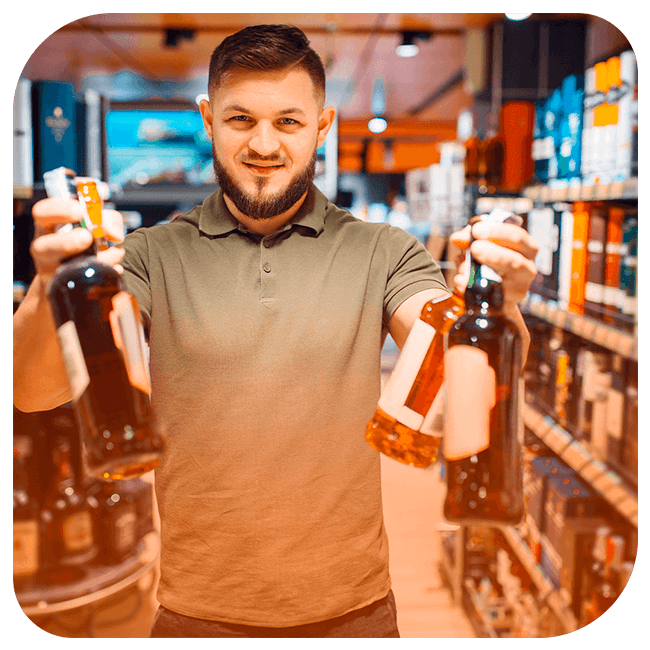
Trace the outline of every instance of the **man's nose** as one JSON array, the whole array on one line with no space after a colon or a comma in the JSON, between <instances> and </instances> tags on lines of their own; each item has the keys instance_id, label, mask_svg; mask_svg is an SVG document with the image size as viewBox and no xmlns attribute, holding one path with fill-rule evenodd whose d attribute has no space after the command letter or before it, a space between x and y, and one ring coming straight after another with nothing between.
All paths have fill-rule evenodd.
<instances>
[{"instance_id":1,"label":"man's nose","mask_svg":"<svg viewBox=\"0 0 650 650\"><path fill-rule=\"evenodd\" d=\"M249 143L249 148L261 156L268 156L276 152L279 148L280 144L272 125L260 121L256 126Z\"/></svg>"}]
</instances>

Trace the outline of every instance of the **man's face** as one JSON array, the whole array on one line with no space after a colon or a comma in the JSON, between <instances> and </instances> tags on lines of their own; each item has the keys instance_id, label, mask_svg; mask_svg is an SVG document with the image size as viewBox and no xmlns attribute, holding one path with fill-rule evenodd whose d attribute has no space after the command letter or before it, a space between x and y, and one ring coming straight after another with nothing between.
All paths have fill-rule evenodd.
<instances>
[{"instance_id":1,"label":"man's face","mask_svg":"<svg viewBox=\"0 0 650 650\"><path fill-rule=\"evenodd\" d=\"M313 179L317 148L324 140L334 117L334 110L330 107L321 110L314 91L313 83L307 72L294 69L290 71L251 72L243 71L232 72L215 91L209 104L205 99L201 104L201 110L207 131L212 140L214 163L218 184L240 212L254 219L271 218L287 211L305 194Z\"/></svg>"}]
</instances>

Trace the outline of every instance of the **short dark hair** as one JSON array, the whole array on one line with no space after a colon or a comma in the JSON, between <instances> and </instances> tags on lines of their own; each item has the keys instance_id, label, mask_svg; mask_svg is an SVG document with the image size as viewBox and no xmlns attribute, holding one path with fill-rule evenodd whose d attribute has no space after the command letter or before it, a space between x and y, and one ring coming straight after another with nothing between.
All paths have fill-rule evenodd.
<instances>
[{"instance_id":1,"label":"short dark hair","mask_svg":"<svg viewBox=\"0 0 650 650\"><path fill-rule=\"evenodd\" d=\"M211 55L208 82L208 92L210 97L230 71L237 70L265 71L272 70L282 70L294 67L305 70L311 77L319 101L323 104L325 97L325 69L319 56L310 46L309 41L303 31L296 27L288 25L257 25L247 27L224 39Z\"/></svg>"}]
</instances>

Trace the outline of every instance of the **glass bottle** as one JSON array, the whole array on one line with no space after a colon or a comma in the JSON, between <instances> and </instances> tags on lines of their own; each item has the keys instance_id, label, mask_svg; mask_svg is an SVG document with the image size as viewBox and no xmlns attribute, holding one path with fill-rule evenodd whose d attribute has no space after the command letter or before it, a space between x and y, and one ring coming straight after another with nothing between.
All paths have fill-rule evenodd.
<instances>
[{"instance_id":1,"label":"glass bottle","mask_svg":"<svg viewBox=\"0 0 650 650\"><path fill-rule=\"evenodd\" d=\"M13 571L14 587L17 592L26 590L34 586L41 565L41 544L40 505L30 490L29 479L27 471L27 464L31 455L31 439L25 436L14 436L13 463Z\"/></svg>"},{"instance_id":2,"label":"glass bottle","mask_svg":"<svg viewBox=\"0 0 650 650\"><path fill-rule=\"evenodd\" d=\"M96 502L90 500L73 470L69 440L64 437L58 437L53 441L52 458L55 470L52 486L44 500L42 514L44 525L48 556L48 564L55 570L50 576L56 576L56 569L84 567L96 557L98 550L95 542L94 523L93 519L96 511ZM65 581L65 576L54 577L54 582ZM83 572L74 572L72 577L80 577Z\"/></svg>"},{"instance_id":3,"label":"glass bottle","mask_svg":"<svg viewBox=\"0 0 650 650\"><path fill-rule=\"evenodd\" d=\"M97 495L99 502L99 527L101 531L101 538L100 542L102 562L108 565L119 563L133 551L138 541L138 524L137 505L134 494L128 488L128 482L104 483Z\"/></svg>"},{"instance_id":4,"label":"glass bottle","mask_svg":"<svg viewBox=\"0 0 650 650\"><path fill-rule=\"evenodd\" d=\"M136 299L125 291L120 274L111 266L100 262L96 256L98 247L95 241L88 249L63 261L47 287L72 396L72 403L83 443L84 470L90 476L105 480L130 479L157 467L164 448L164 442L156 428L151 408L149 375L145 357L145 340ZM87 208L96 213L101 204L94 183L78 182L78 192ZM105 236L94 214L91 230L94 236Z\"/></svg>"},{"instance_id":5,"label":"glass bottle","mask_svg":"<svg viewBox=\"0 0 650 650\"><path fill-rule=\"evenodd\" d=\"M470 275L465 294L465 312L452 326L449 332L444 360L447 385L447 405L444 436L447 482L447 493L444 505L444 516L453 523L486 522L495 525L519 525L524 518L523 477L523 426L520 401L521 340L517 327L503 312L503 292L501 278L491 268L478 264L468 250L467 254L470 264Z\"/></svg>"},{"instance_id":6,"label":"glass bottle","mask_svg":"<svg viewBox=\"0 0 650 650\"><path fill-rule=\"evenodd\" d=\"M438 405L433 406L443 381L444 337L451 326L462 312L463 297L455 291L449 295L430 301L423 307L420 317L414 324L400 353L396 366L382 392L377 409L366 430L366 440L375 449L400 462L422 468L429 466L436 460L441 439L434 417L439 413Z\"/></svg>"}]
</instances>

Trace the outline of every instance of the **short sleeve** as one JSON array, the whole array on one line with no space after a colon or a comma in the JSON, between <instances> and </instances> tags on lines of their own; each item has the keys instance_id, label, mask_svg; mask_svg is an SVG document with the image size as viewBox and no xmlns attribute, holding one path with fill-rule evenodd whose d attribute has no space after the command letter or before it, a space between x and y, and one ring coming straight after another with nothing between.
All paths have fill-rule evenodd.
<instances>
[{"instance_id":1,"label":"short sleeve","mask_svg":"<svg viewBox=\"0 0 650 650\"><path fill-rule=\"evenodd\" d=\"M124 258L121 263L124 269L122 277L126 290L137 299L143 321L143 325L148 339L151 320L151 292L148 262L148 248L146 235L141 229L127 235L121 245L125 252Z\"/></svg>"},{"instance_id":2,"label":"short sleeve","mask_svg":"<svg viewBox=\"0 0 650 650\"><path fill-rule=\"evenodd\" d=\"M388 325L392 316L402 302L419 292L434 288L449 290L446 284L440 267L422 243L405 231L399 228L390 226L386 233L386 245L388 246L389 264L388 274L384 298L384 324Z\"/></svg>"}]
</instances>

